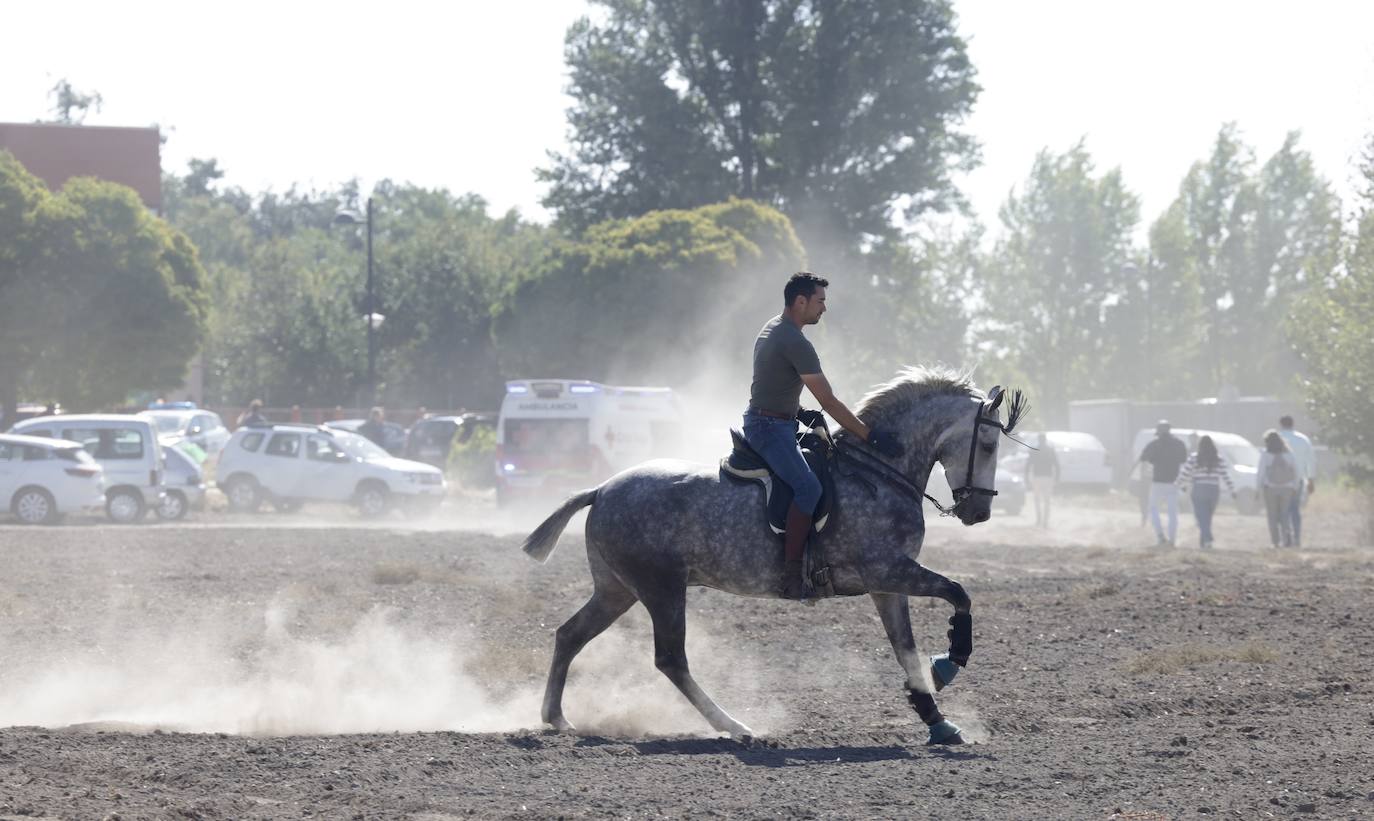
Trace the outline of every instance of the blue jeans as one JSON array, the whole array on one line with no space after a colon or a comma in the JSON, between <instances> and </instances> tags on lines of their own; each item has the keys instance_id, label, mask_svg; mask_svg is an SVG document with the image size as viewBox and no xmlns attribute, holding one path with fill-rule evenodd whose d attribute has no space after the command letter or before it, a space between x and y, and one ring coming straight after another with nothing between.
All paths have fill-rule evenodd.
<instances>
[{"instance_id":1,"label":"blue jeans","mask_svg":"<svg viewBox=\"0 0 1374 821\"><path fill-rule=\"evenodd\" d=\"M1165 530L1161 523L1159 507L1161 503L1167 507L1167 541L1172 543L1176 540L1178 505L1178 488L1171 482L1152 482L1150 486L1149 501L1148 501L1150 516L1158 540L1162 542L1166 540Z\"/></svg>"},{"instance_id":2,"label":"blue jeans","mask_svg":"<svg viewBox=\"0 0 1374 821\"><path fill-rule=\"evenodd\" d=\"M1200 540L1203 544L1214 542L1211 526L1214 514L1218 504L1220 493L1220 486L1209 484L1194 484L1191 491L1191 499L1200 534Z\"/></svg>"},{"instance_id":3,"label":"blue jeans","mask_svg":"<svg viewBox=\"0 0 1374 821\"><path fill-rule=\"evenodd\" d=\"M1263 491L1272 545L1276 547L1282 546L1287 547L1292 546L1294 541L1290 512L1293 498L1297 491L1291 487L1264 486Z\"/></svg>"},{"instance_id":4,"label":"blue jeans","mask_svg":"<svg viewBox=\"0 0 1374 821\"><path fill-rule=\"evenodd\" d=\"M809 516L813 514L823 492L820 483L807 464L796 442L797 424L794 419L780 419L747 412L744 416L743 433L748 444L761 455L780 480L786 483L794 492L793 503Z\"/></svg>"},{"instance_id":5,"label":"blue jeans","mask_svg":"<svg viewBox=\"0 0 1374 821\"><path fill-rule=\"evenodd\" d=\"M1300 480L1299 492L1294 493L1293 498L1289 506L1288 514L1292 535L1292 540L1296 546L1300 542L1301 538L1302 516L1301 510L1304 499L1303 487Z\"/></svg>"}]
</instances>

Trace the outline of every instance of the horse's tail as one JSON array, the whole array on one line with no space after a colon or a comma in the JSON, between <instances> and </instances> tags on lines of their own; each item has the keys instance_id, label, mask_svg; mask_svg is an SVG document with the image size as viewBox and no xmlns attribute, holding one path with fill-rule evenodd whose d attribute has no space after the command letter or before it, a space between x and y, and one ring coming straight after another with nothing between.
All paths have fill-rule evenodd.
<instances>
[{"instance_id":1,"label":"horse's tail","mask_svg":"<svg viewBox=\"0 0 1374 821\"><path fill-rule=\"evenodd\" d=\"M600 488L593 488L581 492L571 497L531 533L524 542L523 549L529 556L541 562L545 561L555 548L559 537L574 514L578 511L595 503Z\"/></svg>"}]
</instances>

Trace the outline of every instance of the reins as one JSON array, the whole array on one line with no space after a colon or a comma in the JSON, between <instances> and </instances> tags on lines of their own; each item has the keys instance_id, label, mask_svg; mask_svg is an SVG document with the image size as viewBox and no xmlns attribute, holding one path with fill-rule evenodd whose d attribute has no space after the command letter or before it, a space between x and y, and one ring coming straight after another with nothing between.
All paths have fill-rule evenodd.
<instances>
[{"instance_id":1,"label":"reins","mask_svg":"<svg viewBox=\"0 0 1374 821\"><path fill-rule=\"evenodd\" d=\"M929 494L922 490L906 476L875 455L848 444L848 437L835 439L835 452L837 457L842 457L859 470L874 474L905 494L919 504L923 498L935 506L942 516L953 515L954 505L946 507Z\"/></svg>"},{"instance_id":2,"label":"reins","mask_svg":"<svg viewBox=\"0 0 1374 821\"><path fill-rule=\"evenodd\" d=\"M995 411L1002 402L1004 395L999 388L993 388L996 395L991 404L980 402L975 413L973 434L970 439L969 455L964 485L952 491L953 504L947 506L943 505L904 474L876 455L848 444L848 437L834 438L834 451L837 457L843 457L860 470L875 474L911 498L919 505L922 499L930 502L943 516L953 516L963 502L974 495L997 496L997 490L973 486L973 479L977 450L979 428L985 425L995 427L1003 434L1026 447L1030 447L1010 434L1029 406L1020 390L1013 392L1007 423L986 415L986 411Z\"/></svg>"}]
</instances>

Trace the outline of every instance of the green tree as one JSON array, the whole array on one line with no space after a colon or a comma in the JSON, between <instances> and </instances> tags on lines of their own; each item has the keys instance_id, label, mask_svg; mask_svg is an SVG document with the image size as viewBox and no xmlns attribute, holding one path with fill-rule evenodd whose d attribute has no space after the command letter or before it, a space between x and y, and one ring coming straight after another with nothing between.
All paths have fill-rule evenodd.
<instances>
[{"instance_id":1,"label":"green tree","mask_svg":"<svg viewBox=\"0 0 1374 821\"><path fill-rule=\"evenodd\" d=\"M1205 356L1207 314L1203 304L1203 291L1181 207L1176 202L1150 227L1149 252L1123 284L1125 290L1111 328L1117 338L1115 372L1131 375L1119 395L1150 400L1192 399L1213 391Z\"/></svg>"},{"instance_id":2,"label":"green tree","mask_svg":"<svg viewBox=\"0 0 1374 821\"><path fill-rule=\"evenodd\" d=\"M950 4L941 0L773 0L660 2L656 0L599 0L605 11L602 22L583 17L568 32L566 54L571 76L570 154L554 155L539 177L551 184L544 202L564 224L579 229L607 219L632 217L654 210L695 207L737 196L770 204L789 216L806 242L828 260L831 246L855 250L866 236L894 236L894 214L912 218L959 201L950 174L970 167L978 155L974 140L957 129L979 92Z\"/></svg>"},{"instance_id":3,"label":"green tree","mask_svg":"<svg viewBox=\"0 0 1374 821\"><path fill-rule=\"evenodd\" d=\"M385 286L382 304L387 317L380 330L388 395L404 396L429 407L493 407L504 392L492 338L492 311L504 288L518 273L533 270L548 252L549 229L521 221L514 211L496 219L488 216L486 201L475 195L455 197L449 193L383 183L374 191L379 239L377 272Z\"/></svg>"},{"instance_id":4,"label":"green tree","mask_svg":"<svg viewBox=\"0 0 1374 821\"><path fill-rule=\"evenodd\" d=\"M1325 440L1355 459L1357 477L1366 482L1374 480L1374 406L1369 397L1374 388L1374 137L1370 138L1360 171L1364 182L1357 214L1354 237L1346 244L1343 270L1321 277L1300 298L1286 326L1305 370L1304 386L1310 411L1320 423Z\"/></svg>"},{"instance_id":5,"label":"green tree","mask_svg":"<svg viewBox=\"0 0 1374 821\"><path fill-rule=\"evenodd\" d=\"M191 241L148 212L130 188L87 178L70 180L59 194L50 194L8 153L0 152L0 256L0 348L6 352L0 395L8 411L21 392L58 400L72 407L96 407L121 403L133 392L179 383L201 340L208 306L204 274Z\"/></svg>"},{"instance_id":6,"label":"green tree","mask_svg":"<svg viewBox=\"0 0 1374 821\"><path fill-rule=\"evenodd\" d=\"M63 78L53 86L48 95L53 100L52 112L56 122L66 124L81 124L91 109L99 112L104 100L98 92L84 92L75 88L68 79Z\"/></svg>"},{"instance_id":7,"label":"green tree","mask_svg":"<svg viewBox=\"0 0 1374 821\"><path fill-rule=\"evenodd\" d=\"M1070 398L1117 393L1125 376L1109 366L1116 353L1108 327L1112 313L1108 309L1123 297L1129 263L1135 259L1130 238L1138 219L1138 199L1125 186L1118 168L1098 176L1082 141L1062 155L1041 151L1021 192L1012 194L999 212L1005 235L995 244L984 291L985 303L981 336L1019 372L1025 374L1047 423L1064 424L1067 420L1067 402Z\"/></svg>"},{"instance_id":8,"label":"green tree","mask_svg":"<svg viewBox=\"0 0 1374 821\"><path fill-rule=\"evenodd\" d=\"M1242 142L1235 124L1226 124L1219 133L1210 157L1191 167L1168 214L1188 249L1187 262L1200 283L1206 342L1200 364L1212 392L1229 385L1244 393L1283 393L1291 387L1296 363L1288 354L1282 320L1292 309L1294 298L1336 265L1339 252L1339 204L1327 184L1317 173L1309 155L1298 148L1298 133L1290 133L1281 148L1257 171L1252 150Z\"/></svg>"},{"instance_id":9,"label":"green tree","mask_svg":"<svg viewBox=\"0 0 1374 821\"><path fill-rule=\"evenodd\" d=\"M974 283L983 281L984 261L980 248L982 229L956 230L949 225L929 224L905 241L887 240L876 243L867 253L853 259L840 274L832 274L827 300L832 309L823 320L828 375L841 396L857 398L874 384L888 380L903 366L939 362L957 367L965 362L970 321L969 297Z\"/></svg>"},{"instance_id":10,"label":"green tree","mask_svg":"<svg viewBox=\"0 0 1374 821\"><path fill-rule=\"evenodd\" d=\"M781 289L786 276L803 265L803 251L787 219L772 209L741 199L694 209L655 211L631 220L614 220L591 227L580 240L566 242L556 248L539 270L510 287L496 313L494 333L503 372L509 377L551 376L588 378L601 381L666 383L677 386L709 374L724 384L746 384L750 365L747 355L754 335L768 316L781 310Z\"/></svg>"},{"instance_id":11,"label":"green tree","mask_svg":"<svg viewBox=\"0 0 1374 821\"><path fill-rule=\"evenodd\" d=\"M237 189L213 187L223 174L215 160L195 160L185 176L169 176L164 186L167 214L201 246L214 298L206 346L206 389L209 400L240 405L256 395L271 404L335 405L364 401L367 356L363 304L366 256L363 230L332 223L339 208L360 209L356 183L325 192L296 190L253 196ZM547 252L548 229L521 221L515 213L492 219L483 199L383 181L373 190L375 296L385 320L376 331L377 373L383 401L389 404L423 404L432 407L492 407L503 389L491 343L491 310L505 284L534 267Z\"/></svg>"}]
</instances>

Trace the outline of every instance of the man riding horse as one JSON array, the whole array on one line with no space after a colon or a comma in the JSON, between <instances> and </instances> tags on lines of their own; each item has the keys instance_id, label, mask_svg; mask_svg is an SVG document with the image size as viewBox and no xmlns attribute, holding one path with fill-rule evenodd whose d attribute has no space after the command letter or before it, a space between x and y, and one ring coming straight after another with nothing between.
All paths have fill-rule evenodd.
<instances>
[{"instance_id":1,"label":"man riding horse","mask_svg":"<svg viewBox=\"0 0 1374 821\"><path fill-rule=\"evenodd\" d=\"M826 411L843 427L889 458L899 458L904 451L893 433L872 429L857 417L835 395L822 369L814 347L801 331L805 326L817 324L826 310L827 280L807 271L793 274L784 287L784 311L764 324L754 344L752 380L749 405L744 416L743 432L748 443L794 493L786 518L784 540L785 562L781 590L783 598L800 599L807 595L803 577L803 551L822 492L821 485L806 462L796 441L796 421L803 384Z\"/></svg>"}]
</instances>

